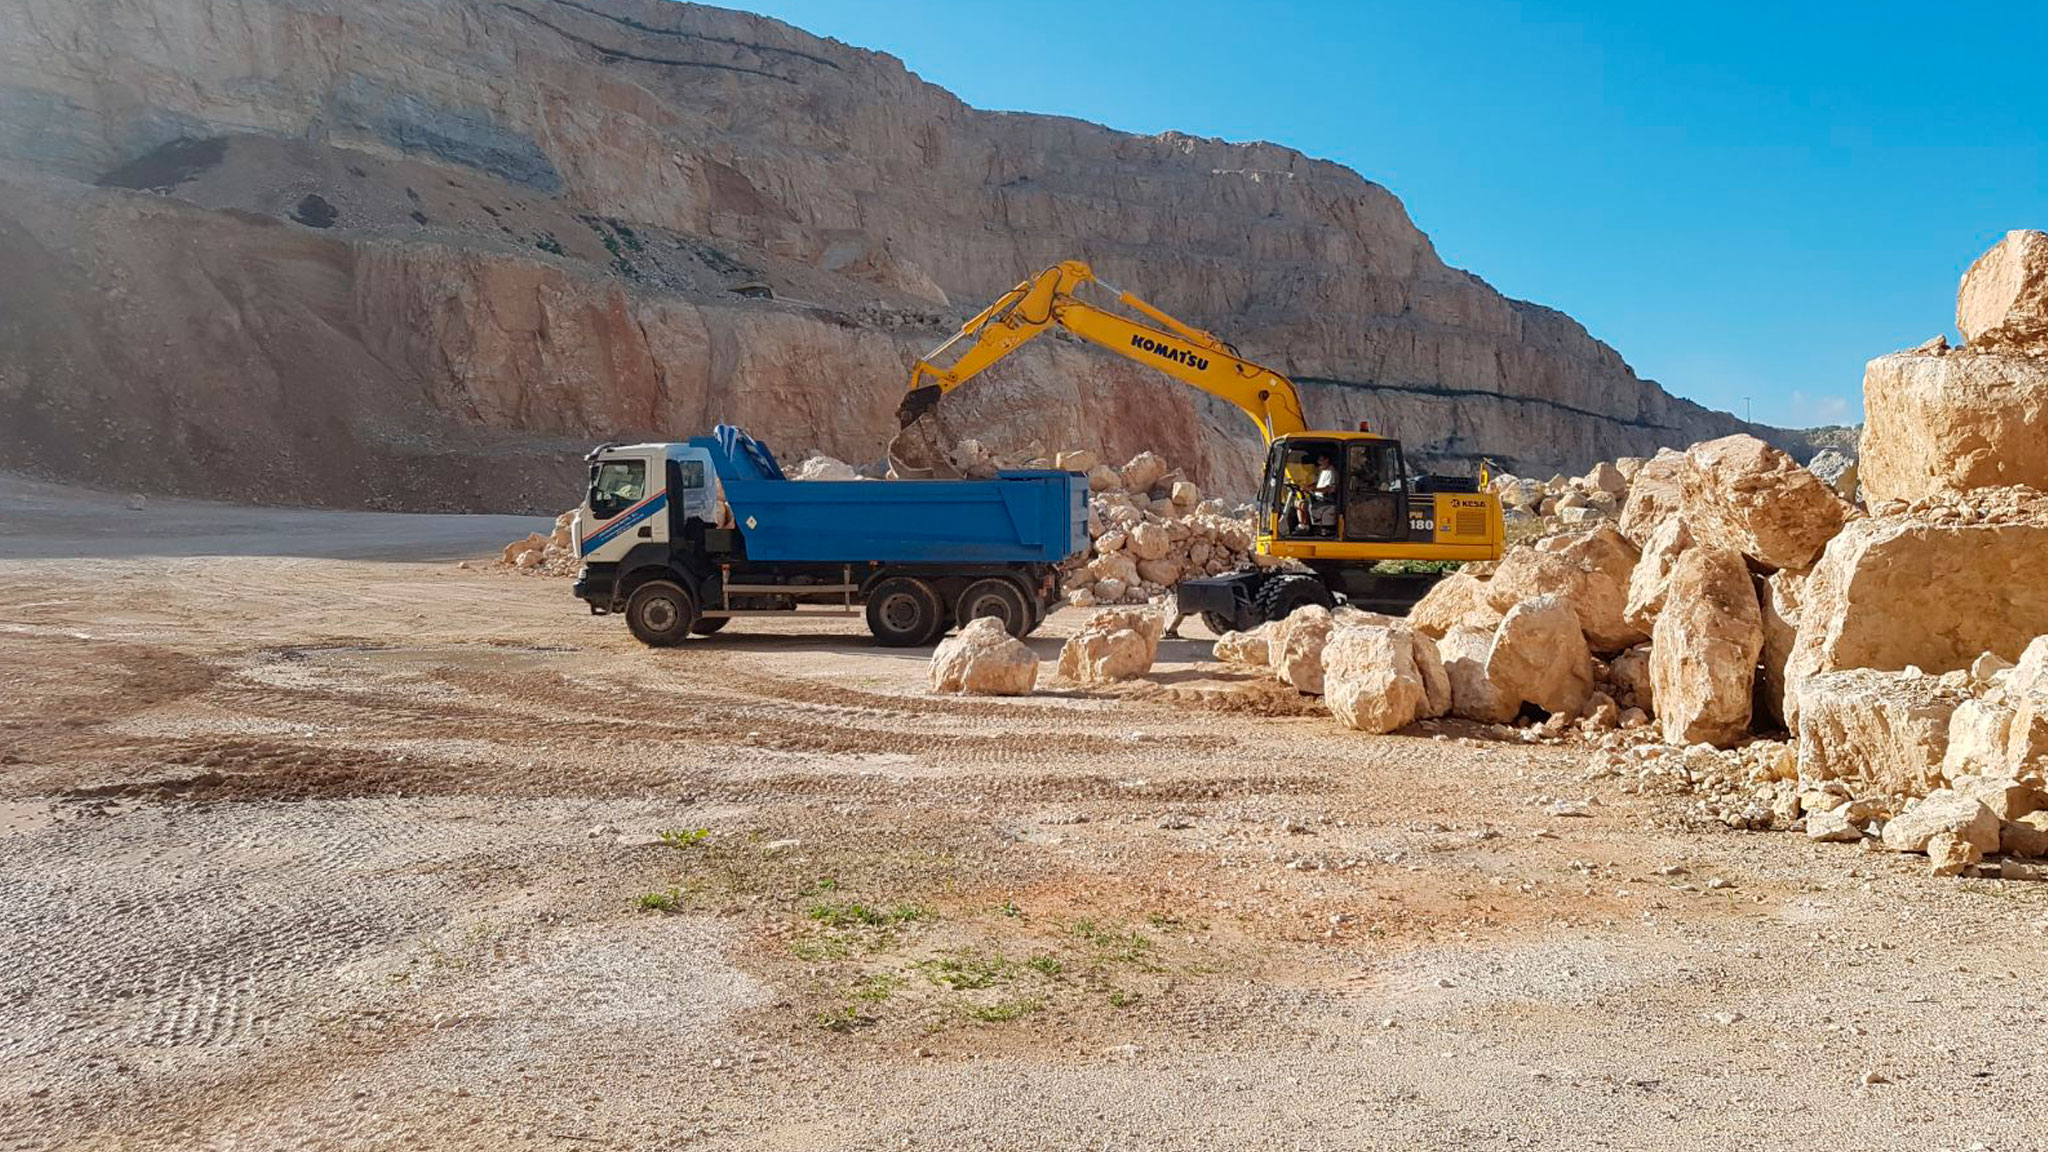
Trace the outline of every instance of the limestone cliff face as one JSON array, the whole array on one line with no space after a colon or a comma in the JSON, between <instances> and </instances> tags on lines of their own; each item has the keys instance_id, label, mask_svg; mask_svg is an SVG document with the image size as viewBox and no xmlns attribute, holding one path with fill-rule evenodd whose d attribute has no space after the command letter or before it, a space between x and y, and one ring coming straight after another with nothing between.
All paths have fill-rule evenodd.
<instances>
[{"instance_id":1,"label":"limestone cliff face","mask_svg":"<svg viewBox=\"0 0 2048 1152\"><path fill-rule=\"evenodd\" d=\"M1347 170L1274 145L1129 135L1063 118L975 111L886 58L745 14L649 0L0 0L0 255L11 267L0 339L0 464L90 476L116 451L137 469L136 483L230 496L445 507L560 503L578 449L593 439L691 434L720 419L743 422L789 451L815 447L852 460L880 455L911 356L1025 274L1070 255L1301 381L1313 420L1341 427L1366 418L1433 464L1491 457L1523 473L1562 469L1735 431L1739 422L1669 396L1561 313L1504 298L1474 276L1445 266L1390 193ZM1242 416L1118 359L1063 341L1043 341L959 395L949 420L1002 447L1158 449L1221 489L1249 487L1256 445Z\"/></svg>"}]
</instances>

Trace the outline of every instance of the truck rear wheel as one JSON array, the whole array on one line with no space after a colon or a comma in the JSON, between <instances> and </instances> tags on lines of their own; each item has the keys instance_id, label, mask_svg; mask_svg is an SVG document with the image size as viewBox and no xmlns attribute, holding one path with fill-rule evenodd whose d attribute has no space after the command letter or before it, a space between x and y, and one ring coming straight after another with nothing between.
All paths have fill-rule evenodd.
<instances>
[{"instance_id":1,"label":"truck rear wheel","mask_svg":"<svg viewBox=\"0 0 2048 1152\"><path fill-rule=\"evenodd\" d=\"M683 642L697 622L695 600L685 588L671 581L657 580L640 585L628 598L625 613L629 628L636 638L651 646L671 646Z\"/></svg>"},{"instance_id":2,"label":"truck rear wheel","mask_svg":"<svg viewBox=\"0 0 2048 1152\"><path fill-rule=\"evenodd\" d=\"M883 579L866 596L866 618L870 630L879 643L891 647L917 647L932 643L944 630L946 622L940 598L931 585L920 579L899 576Z\"/></svg>"},{"instance_id":3,"label":"truck rear wheel","mask_svg":"<svg viewBox=\"0 0 2048 1152\"><path fill-rule=\"evenodd\" d=\"M980 617L995 617L1013 637L1022 638L1034 628L1034 614L1024 592L1012 581L1000 578L987 578L970 583L956 600L954 618L961 627Z\"/></svg>"}]
</instances>

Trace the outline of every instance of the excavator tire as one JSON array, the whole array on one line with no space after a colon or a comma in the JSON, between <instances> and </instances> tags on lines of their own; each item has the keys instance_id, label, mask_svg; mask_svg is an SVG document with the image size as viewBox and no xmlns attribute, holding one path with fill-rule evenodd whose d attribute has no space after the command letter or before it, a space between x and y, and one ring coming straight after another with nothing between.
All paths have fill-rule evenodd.
<instances>
[{"instance_id":1,"label":"excavator tire","mask_svg":"<svg viewBox=\"0 0 2048 1152\"><path fill-rule=\"evenodd\" d=\"M1219 637L1228 632L1245 630L1238 627L1238 622L1233 618L1224 616L1218 613L1205 611L1200 614L1200 618L1205 626L1214 634Z\"/></svg>"},{"instance_id":2,"label":"excavator tire","mask_svg":"<svg viewBox=\"0 0 2048 1152\"><path fill-rule=\"evenodd\" d=\"M1303 574L1284 574L1268 580L1256 593L1253 600L1254 613L1260 623L1284 619L1298 609L1313 604L1328 608L1335 608L1335 599L1320 577Z\"/></svg>"}]
</instances>

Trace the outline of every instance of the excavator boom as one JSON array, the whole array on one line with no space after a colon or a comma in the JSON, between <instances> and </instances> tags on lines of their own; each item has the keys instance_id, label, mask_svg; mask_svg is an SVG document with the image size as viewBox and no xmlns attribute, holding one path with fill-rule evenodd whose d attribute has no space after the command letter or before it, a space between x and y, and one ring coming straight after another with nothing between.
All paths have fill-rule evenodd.
<instances>
[{"instance_id":1,"label":"excavator boom","mask_svg":"<svg viewBox=\"0 0 2048 1152\"><path fill-rule=\"evenodd\" d=\"M908 393L897 412L905 428L932 409L945 394L974 378L1030 340L1056 326L1119 355L1161 371L1241 409L1253 420L1266 442L1307 429L1299 396L1288 378L1244 358L1215 335L1183 323L1133 295L1110 288L1119 302L1153 322L1142 323L1078 298L1075 291L1087 283L1103 284L1086 264L1069 260L1015 286L915 364ZM973 341L948 367L937 361L964 339Z\"/></svg>"}]
</instances>

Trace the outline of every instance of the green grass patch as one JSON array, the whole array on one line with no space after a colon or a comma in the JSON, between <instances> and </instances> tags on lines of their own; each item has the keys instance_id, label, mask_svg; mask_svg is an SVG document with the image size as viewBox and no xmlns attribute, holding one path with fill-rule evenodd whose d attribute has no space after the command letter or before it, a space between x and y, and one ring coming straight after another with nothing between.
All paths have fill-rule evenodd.
<instances>
[{"instance_id":1,"label":"green grass patch","mask_svg":"<svg viewBox=\"0 0 2048 1152\"><path fill-rule=\"evenodd\" d=\"M695 846L703 842L710 834L710 828L697 828L695 829L665 829L658 831L657 835L661 843L667 846L677 848L686 848Z\"/></svg>"},{"instance_id":2,"label":"green grass patch","mask_svg":"<svg viewBox=\"0 0 2048 1152\"><path fill-rule=\"evenodd\" d=\"M812 905L806 913L810 919L833 928L858 927L895 927L930 918L929 911L917 905L901 904L889 909L858 902L820 902Z\"/></svg>"},{"instance_id":3,"label":"green grass patch","mask_svg":"<svg viewBox=\"0 0 2048 1152\"><path fill-rule=\"evenodd\" d=\"M673 887L664 892L652 892L644 893L636 899L635 905L639 910L667 913L677 911L682 903L682 895L679 889Z\"/></svg>"},{"instance_id":4,"label":"green grass patch","mask_svg":"<svg viewBox=\"0 0 2048 1152\"><path fill-rule=\"evenodd\" d=\"M965 991L985 989L1009 981L1014 970L1012 964L1000 954L989 956L963 953L921 962L917 967L933 982L957 991Z\"/></svg>"}]
</instances>

